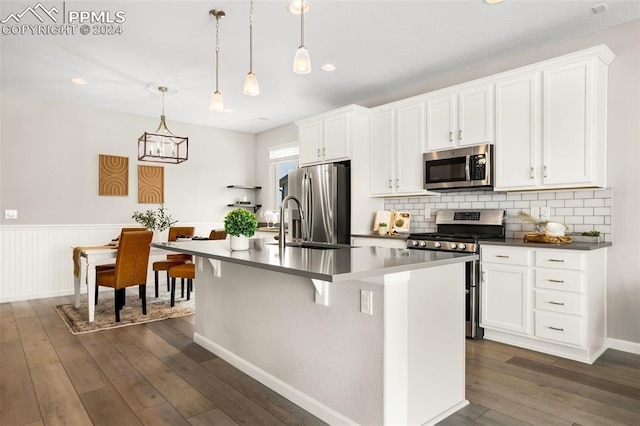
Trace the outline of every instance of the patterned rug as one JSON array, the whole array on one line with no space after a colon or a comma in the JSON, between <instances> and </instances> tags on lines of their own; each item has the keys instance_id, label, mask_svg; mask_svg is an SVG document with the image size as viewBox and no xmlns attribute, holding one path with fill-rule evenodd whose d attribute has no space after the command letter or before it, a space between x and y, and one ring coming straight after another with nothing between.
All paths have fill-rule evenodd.
<instances>
[{"instance_id":1,"label":"patterned rug","mask_svg":"<svg viewBox=\"0 0 640 426\"><path fill-rule=\"evenodd\" d=\"M132 294L127 296L125 305L120 312L121 322L115 323L113 291L101 292L95 312L95 319L93 323L88 322L88 309L85 295L83 295L84 301L77 310L73 304L56 305L55 309L66 324L72 334L79 334L132 325L189 315L195 313L194 292L191 293L191 300L187 301L186 298L179 298L180 292L178 287L174 307L170 307L170 292L162 292L158 299L147 294L147 315L142 315L141 301L138 296L136 287L127 290Z\"/></svg>"}]
</instances>

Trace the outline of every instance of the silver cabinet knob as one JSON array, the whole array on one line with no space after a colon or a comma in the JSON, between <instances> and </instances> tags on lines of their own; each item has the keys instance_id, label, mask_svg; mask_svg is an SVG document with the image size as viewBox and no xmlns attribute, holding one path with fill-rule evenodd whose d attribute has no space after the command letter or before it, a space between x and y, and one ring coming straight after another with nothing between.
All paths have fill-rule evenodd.
<instances>
[{"instance_id":1,"label":"silver cabinet knob","mask_svg":"<svg viewBox=\"0 0 640 426\"><path fill-rule=\"evenodd\" d=\"M420 247L426 247L426 242L424 241L420 241L419 244Z\"/></svg>"},{"instance_id":2,"label":"silver cabinet knob","mask_svg":"<svg viewBox=\"0 0 640 426\"><path fill-rule=\"evenodd\" d=\"M434 245L435 248L439 248L441 247L441 243L439 242L435 242Z\"/></svg>"},{"instance_id":3,"label":"silver cabinet knob","mask_svg":"<svg viewBox=\"0 0 640 426\"><path fill-rule=\"evenodd\" d=\"M463 250L467 247L466 246L464 243L459 243L457 247L458 249Z\"/></svg>"},{"instance_id":4,"label":"silver cabinet knob","mask_svg":"<svg viewBox=\"0 0 640 426\"><path fill-rule=\"evenodd\" d=\"M451 249L455 249L457 248L457 244L455 243L451 243Z\"/></svg>"}]
</instances>

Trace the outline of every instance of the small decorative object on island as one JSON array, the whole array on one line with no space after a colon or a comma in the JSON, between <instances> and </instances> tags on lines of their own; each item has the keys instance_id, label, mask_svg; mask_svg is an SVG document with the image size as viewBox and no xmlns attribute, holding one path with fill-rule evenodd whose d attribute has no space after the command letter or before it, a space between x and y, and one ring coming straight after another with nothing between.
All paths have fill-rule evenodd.
<instances>
[{"instance_id":1,"label":"small decorative object on island","mask_svg":"<svg viewBox=\"0 0 640 426\"><path fill-rule=\"evenodd\" d=\"M231 250L248 250L249 246L249 237L251 237L255 234L257 227L257 219L255 214L245 209L237 208L228 213L224 221L224 229L230 236L230 240Z\"/></svg>"},{"instance_id":2,"label":"small decorative object on island","mask_svg":"<svg viewBox=\"0 0 640 426\"><path fill-rule=\"evenodd\" d=\"M159 234L179 221L174 219L167 213L167 209L161 203L156 210L148 210L142 213L137 211L135 211L132 217L135 221L149 230L154 231L154 241L156 241Z\"/></svg>"},{"instance_id":3,"label":"small decorative object on island","mask_svg":"<svg viewBox=\"0 0 640 426\"><path fill-rule=\"evenodd\" d=\"M382 222L378 224L378 233L381 235L387 234L388 230L388 226L387 223L383 222Z\"/></svg>"}]
</instances>

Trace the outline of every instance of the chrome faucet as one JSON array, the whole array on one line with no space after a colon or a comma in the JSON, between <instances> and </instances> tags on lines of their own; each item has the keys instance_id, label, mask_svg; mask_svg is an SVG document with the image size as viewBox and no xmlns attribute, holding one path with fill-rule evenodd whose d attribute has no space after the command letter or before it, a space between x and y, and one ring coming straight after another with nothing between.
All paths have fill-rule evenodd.
<instances>
[{"instance_id":1,"label":"chrome faucet","mask_svg":"<svg viewBox=\"0 0 640 426\"><path fill-rule=\"evenodd\" d=\"M295 201L298 207L300 213L300 217L302 229L302 237L303 241L306 239L307 233L305 216L301 205L299 200L295 196L291 195L287 195L283 200L280 207L279 228L279 239L278 244L281 251L284 250L286 235L285 237L284 215L287 204L289 200ZM293 232L293 229L289 231Z\"/></svg>"}]
</instances>

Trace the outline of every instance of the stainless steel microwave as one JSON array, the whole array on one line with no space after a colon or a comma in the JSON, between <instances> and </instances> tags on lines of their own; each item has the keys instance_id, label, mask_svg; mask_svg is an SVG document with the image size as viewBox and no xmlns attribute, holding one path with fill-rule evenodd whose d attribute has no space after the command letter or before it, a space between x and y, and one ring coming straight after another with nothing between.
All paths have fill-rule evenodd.
<instances>
[{"instance_id":1,"label":"stainless steel microwave","mask_svg":"<svg viewBox=\"0 0 640 426\"><path fill-rule=\"evenodd\" d=\"M493 146L489 144L441 151L424 153L423 157L424 173L424 189L429 190L443 191L461 189L491 189L493 185Z\"/></svg>"}]
</instances>

